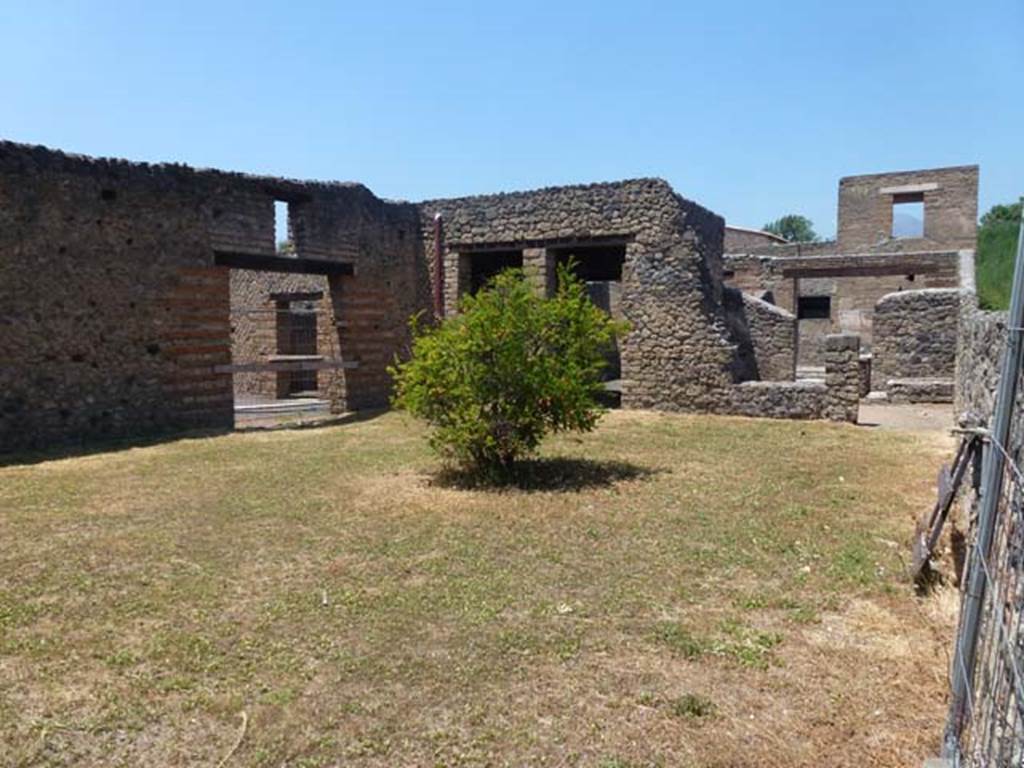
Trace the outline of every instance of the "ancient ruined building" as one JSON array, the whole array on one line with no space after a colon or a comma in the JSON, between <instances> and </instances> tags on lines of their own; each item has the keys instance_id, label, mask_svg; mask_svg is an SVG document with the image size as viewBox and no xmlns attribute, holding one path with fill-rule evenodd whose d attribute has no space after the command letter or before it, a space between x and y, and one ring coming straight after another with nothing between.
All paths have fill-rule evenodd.
<instances>
[{"instance_id":1,"label":"ancient ruined building","mask_svg":"<svg viewBox=\"0 0 1024 768\"><path fill-rule=\"evenodd\" d=\"M811 372L822 364L826 335L839 332L857 334L863 340L864 395L870 390L891 400L952 401L962 259L976 244L978 166L957 167L845 177L839 182L838 239L824 242L783 244L745 240L732 242L725 257L726 282L774 303L798 317L798 364Z\"/></svg>"},{"instance_id":2,"label":"ancient ruined building","mask_svg":"<svg viewBox=\"0 0 1024 768\"><path fill-rule=\"evenodd\" d=\"M664 180L646 179L411 204L381 200L362 185L297 181L191 168L93 159L26 145L0 142L0 451L39 447L65 442L203 428L232 428L236 401L315 394L339 412L387 406L390 390L387 364L408 351L408 317L456 312L460 295L478 288L500 268L520 265L539 291L553 291L556 264L574 261L594 300L632 323L617 360L623 406L845 421L856 418L860 385L858 336L827 334L816 347L823 378L796 381L797 324L792 297L803 296L796 277L769 257L756 256L759 297L723 284L724 221L719 216L678 195ZM840 224L840 242L873 242L877 233L855 217ZM275 204L287 206L289 250L280 252L275 241ZM756 244L771 237L733 229L729 237ZM742 274L735 258L728 267L738 285ZM955 247L969 247L967 231Z\"/></svg>"}]
</instances>

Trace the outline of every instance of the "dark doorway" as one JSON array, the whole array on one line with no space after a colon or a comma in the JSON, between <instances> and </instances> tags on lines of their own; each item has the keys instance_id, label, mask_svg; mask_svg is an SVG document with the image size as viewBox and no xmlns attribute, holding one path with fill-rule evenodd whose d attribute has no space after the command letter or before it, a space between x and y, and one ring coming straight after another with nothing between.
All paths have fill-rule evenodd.
<instances>
[{"instance_id":1,"label":"dark doorway","mask_svg":"<svg viewBox=\"0 0 1024 768\"><path fill-rule=\"evenodd\" d=\"M470 268L469 291L474 294L482 288L498 274L506 269L512 268L521 269L523 265L523 255L521 250L494 250L467 254L469 261Z\"/></svg>"},{"instance_id":2,"label":"dark doorway","mask_svg":"<svg viewBox=\"0 0 1024 768\"><path fill-rule=\"evenodd\" d=\"M565 266L572 264L573 273L585 283L590 300L597 306L616 319L622 319L620 304L622 277L626 253L626 244L609 244L593 245L580 244L552 249L556 266ZM602 375L607 382L621 379L621 357L617 345L607 353L607 365Z\"/></svg>"}]
</instances>

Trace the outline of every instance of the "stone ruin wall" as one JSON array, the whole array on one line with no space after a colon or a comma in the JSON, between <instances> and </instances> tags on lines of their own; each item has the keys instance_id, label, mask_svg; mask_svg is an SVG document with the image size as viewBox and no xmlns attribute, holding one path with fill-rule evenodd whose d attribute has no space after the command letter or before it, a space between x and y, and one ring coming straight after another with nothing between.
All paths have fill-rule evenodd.
<instances>
[{"instance_id":1,"label":"stone ruin wall","mask_svg":"<svg viewBox=\"0 0 1024 768\"><path fill-rule=\"evenodd\" d=\"M324 355L357 363L357 368L319 372L320 389L336 410L386 406L392 386L385 368L408 348L408 317L432 310L433 215L443 214L445 295L448 312L457 306L462 252L481 246L522 248L526 274L545 290L554 282L552 248L573 244L621 242L626 252L618 304L633 329L622 344L623 400L627 407L816 418L847 418L839 375L822 391L795 386L792 381L748 383L755 378L792 379L787 347L793 320L753 298L741 299L742 325L729 315L722 279L723 221L719 216L677 195L665 181L648 179L411 204L382 201L361 185L293 181L217 171L70 156L43 148L0 142L0 329L0 356L15 363L0 370L0 450L40 447L59 442L157 433L199 427L232 427L234 394L231 375L214 369L232 363L231 330L235 328L235 363L263 360L272 353L268 331L239 317L241 305L268 306L273 292L319 287L326 335L317 339ZM215 251L275 258L274 200L287 201L295 259L351 263L355 275L293 276L234 270L216 263ZM256 376L250 386L237 376L235 391L267 392L271 378Z\"/></svg>"},{"instance_id":2,"label":"stone ruin wall","mask_svg":"<svg viewBox=\"0 0 1024 768\"><path fill-rule=\"evenodd\" d=\"M418 214L411 205L386 203L359 185L310 184L169 165L153 165L73 156L39 147L0 141L0 361L0 451L42 447L52 444L234 425L231 376L214 372L214 366L230 364L230 269L214 264L214 249L272 256L274 199L294 200L292 217L300 256L353 262L357 277L331 276L331 303L348 336L338 338L344 353L360 367L345 372L345 390L332 393L340 409L386 405L390 387L385 368L404 342L407 316L421 307L426 292L424 270L416 271Z\"/></svg>"},{"instance_id":3,"label":"stone ruin wall","mask_svg":"<svg viewBox=\"0 0 1024 768\"><path fill-rule=\"evenodd\" d=\"M828 296L831 300L831 316L827 319L803 319L798 322L798 364L823 365L826 336L837 333L853 333L861 336L863 352L872 353L874 344L875 305L881 297L891 293L926 289L957 288L959 255L956 250L929 252L884 254L876 253L839 254L819 254L809 257L780 257L762 254L728 254L723 259L728 283L756 296L762 296L792 313L797 314L797 296ZM787 273L792 270L827 270L837 274L820 277L801 277L797 285ZM865 268L875 268L888 274L854 274Z\"/></svg>"},{"instance_id":4,"label":"stone ruin wall","mask_svg":"<svg viewBox=\"0 0 1024 768\"><path fill-rule=\"evenodd\" d=\"M419 204L426 253L433 254L434 214L441 213L444 224L445 311L452 312L467 284L465 254L489 247L522 247L524 271L543 290L550 290L553 264L548 248L572 242L603 242L616 237L627 243L619 306L633 328L622 344L623 406L630 407L797 418L854 419L846 379L858 376L856 359L850 366L846 347L830 356L831 383L807 386L793 382L794 317L750 296L734 302L733 312L722 283L723 224L720 217L676 195L663 180L644 179L619 183L558 188L501 195L430 201ZM756 387L741 383L759 377L779 377L782 381L758 382Z\"/></svg>"},{"instance_id":5,"label":"stone ruin wall","mask_svg":"<svg viewBox=\"0 0 1024 768\"><path fill-rule=\"evenodd\" d=\"M854 334L834 334L826 338L824 362L825 380L773 381L748 381L735 386L730 390L730 401L726 412L740 415L792 419L820 419L855 422L858 414L860 395L860 339Z\"/></svg>"},{"instance_id":6,"label":"stone ruin wall","mask_svg":"<svg viewBox=\"0 0 1024 768\"><path fill-rule=\"evenodd\" d=\"M988 420L993 412L996 388L998 381L1001 356L1005 347L1007 328L1007 312L980 310L975 296L963 297L960 308L958 350L956 369L954 408L957 418L969 412Z\"/></svg>"},{"instance_id":7,"label":"stone ruin wall","mask_svg":"<svg viewBox=\"0 0 1024 768\"><path fill-rule=\"evenodd\" d=\"M328 276L276 273L232 268L230 276L232 358L235 363L262 362L279 353L282 345L278 303L274 296L293 294L321 294L322 298L315 301L317 318L317 354L326 358L338 358L342 353L338 337L330 322L332 316ZM269 372L234 373L233 386L236 401L247 396L275 399L282 396L283 373ZM328 397L331 391L344 391L344 371L325 369L316 372L318 395Z\"/></svg>"},{"instance_id":8,"label":"stone ruin wall","mask_svg":"<svg viewBox=\"0 0 1024 768\"><path fill-rule=\"evenodd\" d=\"M795 379L796 365L797 320L794 315L766 301L732 287L725 287L724 299L727 318L733 330L733 337L739 340L739 354L748 367L743 378L750 380L777 381L791 381Z\"/></svg>"},{"instance_id":9,"label":"stone ruin wall","mask_svg":"<svg viewBox=\"0 0 1024 768\"><path fill-rule=\"evenodd\" d=\"M201 426L230 426L233 422L230 380L212 375L212 365L228 363L228 271L212 266L209 210L204 208L192 171L178 167L159 168L113 161L93 161L5 143L0 147L0 361L0 449L39 447L61 439L99 438Z\"/></svg>"},{"instance_id":10,"label":"stone ruin wall","mask_svg":"<svg viewBox=\"0 0 1024 768\"><path fill-rule=\"evenodd\" d=\"M620 302L623 314L633 328L622 344L623 404L627 407L658 407L688 410L709 410L732 382L736 347L727 334L721 303L722 218L675 194L667 183L653 178L627 182L543 189L538 191L432 201L419 204L427 253L433 253L433 216L440 212L444 222L445 258L445 303L448 313L456 307L460 290L466 290L462 253L500 245L523 248L524 269L542 288L551 285L553 262L547 248L566 244L617 241L627 243Z\"/></svg>"},{"instance_id":11,"label":"stone ruin wall","mask_svg":"<svg viewBox=\"0 0 1024 768\"><path fill-rule=\"evenodd\" d=\"M765 231L727 225L725 227L723 248L725 253L748 253L762 247L785 244L785 239L781 237Z\"/></svg>"},{"instance_id":12,"label":"stone ruin wall","mask_svg":"<svg viewBox=\"0 0 1024 768\"><path fill-rule=\"evenodd\" d=\"M837 240L811 243L776 244L741 241L724 258L728 283L797 314L800 297L829 297L830 318L802 318L798 324L798 355L800 365L814 366L823 364L826 336L836 333L855 333L861 336L865 352L873 352L875 304L884 295L895 292L958 287L958 251L975 247L976 234L978 166L954 167L845 177L839 181ZM893 237L894 204L915 201L924 206L923 234L919 237ZM785 274L801 268L810 272L817 266L828 266L833 274L806 275L796 281ZM888 265L868 273L862 268Z\"/></svg>"},{"instance_id":13,"label":"stone ruin wall","mask_svg":"<svg viewBox=\"0 0 1024 768\"><path fill-rule=\"evenodd\" d=\"M876 305L874 315L874 339L872 369L873 388L877 390L887 389L886 384L891 379L953 379L955 373L957 346L960 291L956 289L928 289L894 293L882 297Z\"/></svg>"},{"instance_id":14,"label":"stone ruin wall","mask_svg":"<svg viewBox=\"0 0 1024 768\"><path fill-rule=\"evenodd\" d=\"M976 243L978 187L979 169L974 165L845 177L839 182L837 251L844 253L894 251L910 252L973 249ZM921 196L924 207L924 222L923 237L892 238L893 203L901 194Z\"/></svg>"}]
</instances>

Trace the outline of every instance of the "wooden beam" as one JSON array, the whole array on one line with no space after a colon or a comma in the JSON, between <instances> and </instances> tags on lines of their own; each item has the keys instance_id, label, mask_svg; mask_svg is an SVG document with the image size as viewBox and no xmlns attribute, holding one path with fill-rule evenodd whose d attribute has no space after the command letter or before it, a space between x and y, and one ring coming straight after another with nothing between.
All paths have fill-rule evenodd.
<instances>
[{"instance_id":1,"label":"wooden beam","mask_svg":"<svg viewBox=\"0 0 1024 768\"><path fill-rule=\"evenodd\" d=\"M336 369L354 369L359 367L359 363L355 361L326 360L318 361L288 361L243 363L214 366L214 373L221 374L275 372L310 371Z\"/></svg>"},{"instance_id":2,"label":"wooden beam","mask_svg":"<svg viewBox=\"0 0 1024 768\"><path fill-rule=\"evenodd\" d=\"M214 261L216 265L239 269L298 274L341 275L350 276L354 275L354 267L352 263L299 257L268 256L264 255L215 250Z\"/></svg>"},{"instance_id":3,"label":"wooden beam","mask_svg":"<svg viewBox=\"0 0 1024 768\"><path fill-rule=\"evenodd\" d=\"M310 291L302 292L298 291L286 292L273 292L269 294L269 298L273 301L317 301L322 299L324 295L322 291Z\"/></svg>"},{"instance_id":4,"label":"wooden beam","mask_svg":"<svg viewBox=\"0 0 1024 768\"><path fill-rule=\"evenodd\" d=\"M934 264L913 264L905 263L899 264L860 266L802 267L783 268L782 273L785 278L811 278L844 277L877 276L920 274L930 274L948 271L955 276L955 272L949 270Z\"/></svg>"}]
</instances>

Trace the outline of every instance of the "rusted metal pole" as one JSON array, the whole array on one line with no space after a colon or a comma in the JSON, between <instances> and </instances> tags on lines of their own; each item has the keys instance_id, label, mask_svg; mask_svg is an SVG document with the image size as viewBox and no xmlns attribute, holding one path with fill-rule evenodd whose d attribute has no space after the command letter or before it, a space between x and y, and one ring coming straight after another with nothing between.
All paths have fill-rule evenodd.
<instances>
[{"instance_id":1,"label":"rusted metal pole","mask_svg":"<svg viewBox=\"0 0 1024 768\"><path fill-rule=\"evenodd\" d=\"M441 213L436 213L434 217L434 306L435 316L439 321L443 319L445 313L444 300L444 264L443 221Z\"/></svg>"}]
</instances>

